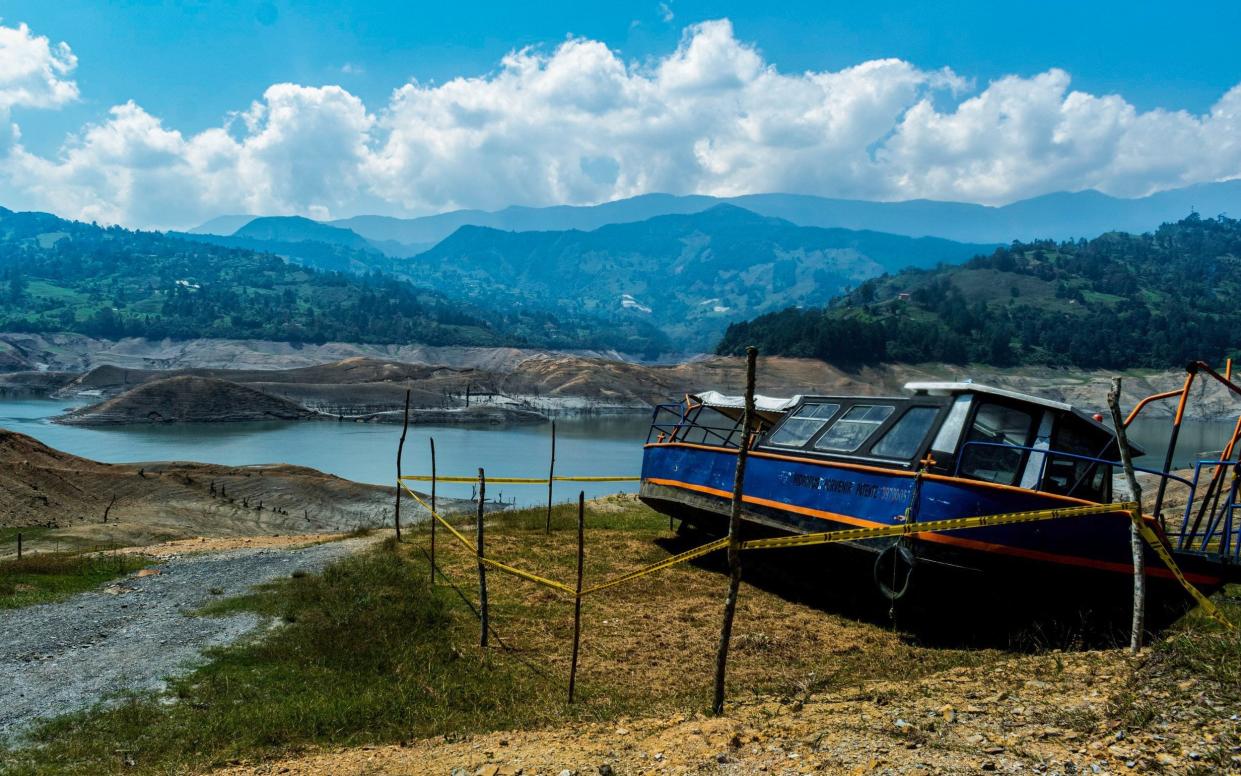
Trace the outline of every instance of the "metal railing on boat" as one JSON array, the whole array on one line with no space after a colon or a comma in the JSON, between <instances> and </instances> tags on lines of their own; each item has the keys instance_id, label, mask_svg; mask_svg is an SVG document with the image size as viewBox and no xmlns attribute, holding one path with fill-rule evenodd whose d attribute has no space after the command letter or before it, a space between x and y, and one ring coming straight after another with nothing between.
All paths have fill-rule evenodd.
<instances>
[{"instance_id":1,"label":"metal railing on boat","mask_svg":"<svg viewBox=\"0 0 1241 776\"><path fill-rule=\"evenodd\" d=\"M1135 471L1159 478L1164 483L1173 482L1186 487L1186 503L1179 525L1170 530L1163 512L1155 516L1159 525L1178 552L1189 552L1226 562L1241 563L1241 521L1236 518L1241 506L1241 460L1200 460L1195 463L1192 479L1146 467L1134 466ZM1001 448L1044 456L1039 477L1041 483L1052 458L1062 458L1116 467L1117 461L1052 449L973 440L963 444L954 466L954 476L961 476L961 464L965 458L964 451L971 446ZM1232 483L1225 488L1221 477L1212 477L1207 492L1202 499L1197 498L1203 469L1220 467L1233 469ZM1063 495L1073 495L1073 488ZM1216 482L1221 488L1215 490Z\"/></svg>"},{"instance_id":2,"label":"metal railing on boat","mask_svg":"<svg viewBox=\"0 0 1241 776\"><path fill-rule=\"evenodd\" d=\"M737 447L741 428L740 418L727 426L703 424L698 419L704 410L708 410L721 419L731 420L726 416L703 405L689 405L679 403L656 405L653 411L651 427L648 431L647 443L676 441L703 444L714 444L726 447Z\"/></svg>"}]
</instances>

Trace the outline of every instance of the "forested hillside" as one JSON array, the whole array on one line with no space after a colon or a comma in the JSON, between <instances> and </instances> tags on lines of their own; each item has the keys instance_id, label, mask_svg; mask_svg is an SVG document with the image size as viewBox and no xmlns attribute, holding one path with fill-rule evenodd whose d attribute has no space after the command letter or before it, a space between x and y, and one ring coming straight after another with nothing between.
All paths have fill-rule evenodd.
<instances>
[{"instance_id":1,"label":"forested hillside","mask_svg":"<svg viewBox=\"0 0 1241 776\"><path fill-rule=\"evenodd\" d=\"M580 317L559 316L531 308L502 307L483 310L396 279L375 274L361 276L315 270L290 264L274 254L186 240L162 234L72 222L44 213L18 213L0 208L0 331L72 331L101 337L250 338L312 342L333 341L587 348L613 348L633 352L659 352L667 349L662 334L638 321L626 327Z\"/></svg>"},{"instance_id":2,"label":"forested hillside","mask_svg":"<svg viewBox=\"0 0 1241 776\"><path fill-rule=\"evenodd\" d=\"M1241 222L1229 218L1201 219L1197 214L1144 235L1110 233L1088 241L1014 243L959 266L906 271L868 281L822 309L787 309L730 326L718 347L720 353L740 353L748 343L758 345L764 353L816 357L836 362L860 364L887 361L980 362L1000 366L1022 363L1116 368L1177 366L1198 358L1216 362L1241 350Z\"/></svg>"},{"instance_id":3,"label":"forested hillside","mask_svg":"<svg viewBox=\"0 0 1241 776\"><path fill-rule=\"evenodd\" d=\"M549 307L568 315L585 314L605 316L620 323L645 320L663 330L682 351L712 348L728 323L792 304L822 304L865 279L912 266L931 267L943 262L957 263L994 247L932 238L913 238L876 232L801 227L780 219L765 217L731 205L719 205L701 213L662 216L635 223L610 224L591 231L511 232L472 226L462 227L430 250L409 259L405 270L414 282L443 291L455 289L482 305L527 304Z\"/></svg>"}]
</instances>

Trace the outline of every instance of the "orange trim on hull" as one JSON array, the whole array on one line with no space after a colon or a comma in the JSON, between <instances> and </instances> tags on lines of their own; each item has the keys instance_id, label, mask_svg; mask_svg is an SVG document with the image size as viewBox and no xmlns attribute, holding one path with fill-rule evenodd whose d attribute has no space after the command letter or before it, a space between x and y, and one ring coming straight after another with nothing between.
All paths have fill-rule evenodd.
<instances>
[{"instance_id":1,"label":"orange trim on hull","mask_svg":"<svg viewBox=\"0 0 1241 776\"><path fill-rule=\"evenodd\" d=\"M916 472L835 461L831 460L793 456L757 450L751 450L749 457L758 457L844 469L873 472L891 476L916 477ZM968 480L969 486L974 486L1043 497L1079 505L1092 505L1098 503L1083 499L980 480ZM663 443L648 443L643 447L674 447L705 450L725 454L737 455L735 449L681 442L665 442ZM963 478L931 473L922 473L922 479L956 483L962 482Z\"/></svg>"},{"instance_id":2,"label":"orange trim on hull","mask_svg":"<svg viewBox=\"0 0 1241 776\"><path fill-rule=\"evenodd\" d=\"M1013 547L1008 545L985 542L937 533L918 534L917 538L931 542L982 551L999 553L1034 560L1096 569L1119 573L1132 574L1132 565ZM759 497L743 495L742 500L747 503L783 510L811 517L863 527L881 527L887 524L847 515L795 505ZM661 478L646 478L646 482L664 486L699 492L731 500L732 496L730 492L698 484ZM1219 582L1218 578L1192 573L1185 573L1185 577L1191 581L1202 584L1215 584ZM1166 568L1147 566L1147 575L1175 580L1174 575Z\"/></svg>"}]
</instances>

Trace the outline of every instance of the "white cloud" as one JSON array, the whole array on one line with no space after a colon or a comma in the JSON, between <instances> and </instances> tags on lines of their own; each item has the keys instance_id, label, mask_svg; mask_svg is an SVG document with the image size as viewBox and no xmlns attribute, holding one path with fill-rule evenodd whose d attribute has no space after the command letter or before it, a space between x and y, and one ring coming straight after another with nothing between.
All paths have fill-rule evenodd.
<instances>
[{"instance_id":1,"label":"white cloud","mask_svg":"<svg viewBox=\"0 0 1241 776\"><path fill-rule=\"evenodd\" d=\"M0 112L16 106L47 108L57 107L78 98L77 84L67 78L78 63L68 45L63 42L53 46L47 37L33 35L25 23L15 28L0 26Z\"/></svg>"},{"instance_id":2,"label":"white cloud","mask_svg":"<svg viewBox=\"0 0 1241 776\"><path fill-rule=\"evenodd\" d=\"M948 69L927 71L899 59L873 60L840 70L781 73L757 48L737 39L727 19L687 27L676 49L653 61L634 63L596 40L571 38L550 51L529 48L509 53L493 73L432 84L414 81L397 88L385 104L369 107L340 86L272 85L251 107L238 109L222 126L187 136L131 102L113 108L100 122L85 127L53 157L31 154L16 134L0 148L0 203L140 226L185 226L223 212L300 213L324 218L376 211L417 214L453 208L595 202L647 192L732 194L777 191L883 199L926 197L998 203L1057 190L1093 188L1128 197L1195 182L1241 177L1241 85L1227 93L1204 115L1165 110L1140 112L1122 97L1073 91L1069 74L1055 69L1029 77L1009 76L980 87ZM73 53L22 28L0 28L0 112L12 107L54 108L76 98Z\"/></svg>"}]
</instances>

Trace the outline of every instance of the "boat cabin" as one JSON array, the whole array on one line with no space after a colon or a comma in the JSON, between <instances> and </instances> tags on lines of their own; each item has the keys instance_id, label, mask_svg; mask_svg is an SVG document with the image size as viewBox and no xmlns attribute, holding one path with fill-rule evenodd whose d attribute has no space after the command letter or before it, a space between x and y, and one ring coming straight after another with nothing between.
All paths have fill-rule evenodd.
<instances>
[{"instance_id":1,"label":"boat cabin","mask_svg":"<svg viewBox=\"0 0 1241 776\"><path fill-rule=\"evenodd\" d=\"M1100 501L1111 501L1111 466L1090 459L1118 460L1113 432L1098 420L1064 403L968 382L914 382L904 386L912 395L901 397L805 397L756 444L759 449L911 470L925 466L926 471Z\"/></svg>"},{"instance_id":2,"label":"boat cabin","mask_svg":"<svg viewBox=\"0 0 1241 776\"><path fill-rule=\"evenodd\" d=\"M918 470L1104 502L1112 499L1112 466L1103 462L1119 462L1113 432L1098 420L1064 403L970 382L912 382L904 386L909 395L897 397L851 396L796 396L790 399L759 398L757 403L759 431L750 441L753 449L803 458L833 460L908 471ZM712 445L737 446L740 438L741 403L738 398L711 393L692 396L676 441Z\"/></svg>"}]
</instances>

